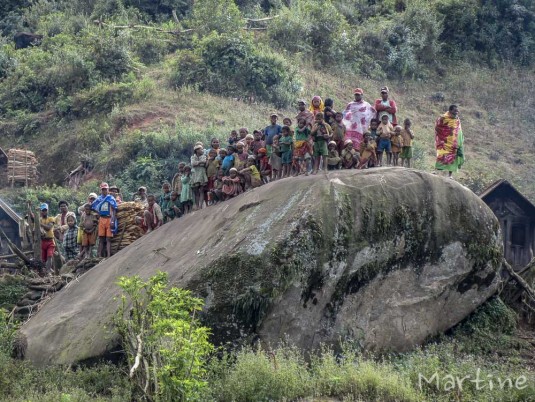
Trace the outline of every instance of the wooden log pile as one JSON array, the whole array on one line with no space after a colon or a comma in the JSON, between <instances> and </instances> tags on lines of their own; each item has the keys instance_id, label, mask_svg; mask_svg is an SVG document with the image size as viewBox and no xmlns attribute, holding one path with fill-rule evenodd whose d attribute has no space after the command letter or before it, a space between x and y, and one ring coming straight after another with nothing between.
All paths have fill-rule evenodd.
<instances>
[{"instance_id":1,"label":"wooden log pile","mask_svg":"<svg viewBox=\"0 0 535 402\"><path fill-rule=\"evenodd\" d=\"M142 229L136 222L136 217L142 217L143 215L144 208L142 204L135 202L124 202L118 205L117 213L118 229L118 233L113 237L111 242L112 252L115 253L129 245L139 238L142 237L144 233Z\"/></svg>"},{"instance_id":2,"label":"wooden log pile","mask_svg":"<svg viewBox=\"0 0 535 402\"><path fill-rule=\"evenodd\" d=\"M19 149L9 149L7 153L8 162L7 167L8 182L12 187L17 183L21 183L27 186L35 184L37 180L37 168L38 162L33 152L31 151Z\"/></svg>"},{"instance_id":3,"label":"wooden log pile","mask_svg":"<svg viewBox=\"0 0 535 402\"><path fill-rule=\"evenodd\" d=\"M55 277L29 278L26 280L26 284L28 291L17 304L13 311L14 317L20 320L25 320L37 313L44 304L48 298L61 289L66 285L66 281L62 277Z\"/></svg>"},{"instance_id":4,"label":"wooden log pile","mask_svg":"<svg viewBox=\"0 0 535 402\"><path fill-rule=\"evenodd\" d=\"M28 291L17 303L13 311L14 317L19 320L24 321L30 318L40 310L40 309L54 294L62 289L79 276L86 272L103 260L102 258L91 258L80 261L72 260L61 275L56 276L34 277L28 277L24 280Z\"/></svg>"}]
</instances>

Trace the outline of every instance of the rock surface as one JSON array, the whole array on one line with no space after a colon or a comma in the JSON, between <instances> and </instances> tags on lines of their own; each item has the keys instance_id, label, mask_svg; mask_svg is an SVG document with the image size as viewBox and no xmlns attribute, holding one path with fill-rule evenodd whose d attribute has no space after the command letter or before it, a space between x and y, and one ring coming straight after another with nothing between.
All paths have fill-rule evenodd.
<instances>
[{"instance_id":1,"label":"rock surface","mask_svg":"<svg viewBox=\"0 0 535 402\"><path fill-rule=\"evenodd\" d=\"M118 288L115 283L118 276L138 274L146 279L159 270L168 271L171 283L191 289L205 299L204 322L212 327L215 341L246 341L258 338L272 344L286 338L307 351L323 343L334 344L345 338L370 349L404 351L455 325L495 292L498 286L502 249L498 223L490 209L472 192L454 181L414 170L398 168L379 168L366 171L338 171L323 175L285 179L260 187L235 199L195 213L166 225L144 237L83 275L55 296L21 329L28 342L26 357L37 364L77 362L105 355L118 345L110 324L117 307Z\"/></svg>"}]
</instances>

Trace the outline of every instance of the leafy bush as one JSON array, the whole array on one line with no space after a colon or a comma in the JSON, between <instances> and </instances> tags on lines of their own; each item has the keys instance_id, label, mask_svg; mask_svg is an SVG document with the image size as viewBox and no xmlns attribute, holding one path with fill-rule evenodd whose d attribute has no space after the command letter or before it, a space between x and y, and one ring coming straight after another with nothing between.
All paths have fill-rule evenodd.
<instances>
[{"instance_id":1,"label":"leafy bush","mask_svg":"<svg viewBox=\"0 0 535 402\"><path fill-rule=\"evenodd\" d=\"M61 115L71 115L76 117L89 116L94 113L106 112L110 112L115 105L119 105L131 102L135 100L133 96L134 92L134 85L129 83L115 83L111 84L105 83L101 83L91 88L80 92L72 96L58 100L56 103L56 110Z\"/></svg>"},{"instance_id":2,"label":"leafy bush","mask_svg":"<svg viewBox=\"0 0 535 402\"><path fill-rule=\"evenodd\" d=\"M91 57L95 65L95 69L99 72L102 78L110 80L119 80L125 74L133 70L134 64L128 47L126 34L122 34L114 35L110 30L100 30L84 37L86 43L89 47L91 53Z\"/></svg>"},{"instance_id":3,"label":"leafy bush","mask_svg":"<svg viewBox=\"0 0 535 402\"><path fill-rule=\"evenodd\" d=\"M335 67L340 67L349 62L355 61L356 57L355 50L355 34L344 17L338 10L331 1L320 2L308 0L297 0L288 7L283 7L279 14L279 18L274 19L268 26L268 34L271 41L292 53L301 52L305 54L317 64Z\"/></svg>"},{"instance_id":4,"label":"leafy bush","mask_svg":"<svg viewBox=\"0 0 535 402\"><path fill-rule=\"evenodd\" d=\"M289 105L293 100L300 87L296 72L282 57L253 43L250 37L224 34L219 35L214 32L198 42L194 52L188 51L179 52L178 57L169 64L169 73L171 85L179 87L187 85L195 85L202 91L207 91L225 96L244 97L252 97L281 106Z\"/></svg>"},{"instance_id":5,"label":"leafy bush","mask_svg":"<svg viewBox=\"0 0 535 402\"><path fill-rule=\"evenodd\" d=\"M27 288L24 282L24 278L21 276L3 275L5 276L0 277L0 314L3 308L11 310L14 306L22 297L27 291ZM0 315L0 325L2 323L2 319ZM2 337L0 329L0 340Z\"/></svg>"},{"instance_id":6,"label":"leafy bush","mask_svg":"<svg viewBox=\"0 0 535 402\"><path fill-rule=\"evenodd\" d=\"M504 61L511 61L524 65L530 65L535 59L534 55L535 45L535 3L529 0L503 1L505 0L495 1L490 0L478 1L445 0L437 3L437 10L444 18L444 29L440 37L445 47L445 53L456 58L462 57L468 57L474 61L487 63L492 66Z\"/></svg>"},{"instance_id":7,"label":"leafy bush","mask_svg":"<svg viewBox=\"0 0 535 402\"><path fill-rule=\"evenodd\" d=\"M201 326L195 314L202 309L202 300L190 296L192 292L174 287L167 289L168 283L167 273L160 272L146 282L142 281L139 276L119 278L119 285L124 293L121 298L121 304L116 319L117 329L122 339L129 363L131 367L130 376L149 398L164 401L178 401L198 399L207 384L205 378L206 374L205 360L214 347L208 342L209 329Z\"/></svg>"},{"instance_id":8,"label":"leafy bush","mask_svg":"<svg viewBox=\"0 0 535 402\"><path fill-rule=\"evenodd\" d=\"M237 33L243 28L245 24L240 11L233 0L196 0L194 3L190 24L198 32L202 34L211 34L212 32L233 34Z\"/></svg>"},{"instance_id":9,"label":"leafy bush","mask_svg":"<svg viewBox=\"0 0 535 402\"><path fill-rule=\"evenodd\" d=\"M513 336L517 326L518 319L517 314L500 299L496 297L487 302L480 307L454 331L454 336L461 341L461 351L468 353L508 354L512 355L517 354L519 349L526 346L519 343L517 339Z\"/></svg>"},{"instance_id":10,"label":"leafy bush","mask_svg":"<svg viewBox=\"0 0 535 402\"><path fill-rule=\"evenodd\" d=\"M173 10L179 15L183 16L189 13L194 2L193 0L124 0L124 6L135 7L157 20L164 20L170 18Z\"/></svg>"}]
</instances>

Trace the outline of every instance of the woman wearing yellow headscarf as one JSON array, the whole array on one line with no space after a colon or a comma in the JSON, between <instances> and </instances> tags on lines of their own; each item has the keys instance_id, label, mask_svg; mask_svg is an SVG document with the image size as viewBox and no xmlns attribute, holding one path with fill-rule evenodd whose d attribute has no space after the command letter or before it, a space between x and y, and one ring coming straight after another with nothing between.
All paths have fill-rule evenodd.
<instances>
[{"instance_id":1,"label":"woman wearing yellow headscarf","mask_svg":"<svg viewBox=\"0 0 535 402\"><path fill-rule=\"evenodd\" d=\"M309 111L313 113L314 117L318 112L323 112L325 107L322 98L317 95L312 98L311 104L309 108Z\"/></svg>"}]
</instances>

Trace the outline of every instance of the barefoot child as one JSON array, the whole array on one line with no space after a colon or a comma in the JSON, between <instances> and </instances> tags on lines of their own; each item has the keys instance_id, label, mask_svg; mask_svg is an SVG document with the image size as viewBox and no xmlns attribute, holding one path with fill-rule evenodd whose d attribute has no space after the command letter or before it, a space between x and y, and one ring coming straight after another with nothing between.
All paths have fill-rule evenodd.
<instances>
[{"instance_id":1,"label":"barefoot child","mask_svg":"<svg viewBox=\"0 0 535 402\"><path fill-rule=\"evenodd\" d=\"M77 258L79 251L77 243L77 239L78 227L77 228L75 217L69 215L67 218L67 222L68 228L63 237L63 245L64 255L67 261L72 260Z\"/></svg>"},{"instance_id":2,"label":"barefoot child","mask_svg":"<svg viewBox=\"0 0 535 402\"><path fill-rule=\"evenodd\" d=\"M246 167L238 173L243 176L245 181L245 189L247 190L253 188L259 187L262 183L261 177L259 172L256 166L256 158L251 155L248 159Z\"/></svg>"},{"instance_id":3,"label":"barefoot child","mask_svg":"<svg viewBox=\"0 0 535 402\"><path fill-rule=\"evenodd\" d=\"M180 195L180 199L182 206L184 215L190 212L193 205L193 198L194 200L193 192L191 186L191 168L189 165L184 167L184 173L181 178L182 184L182 190Z\"/></svg>"},{"instance_id":4,"label":"barefoot child","mask_svg":"<svg viewBox=\"0 0 535 402\"><path fill-rule=\"evenodd\" d=\"M276 135L273 137L273 141L271 149L271 155L269 161L269 163L272 169L272 174L271 181L277 180L281 176L282 172L282 162L279 141L279 137L280 136Z\"/></svg>"},{"instance_id":5,"label":"barefoot child","mask_svg":"<svg viewBox=\"0 0 535 402\"><path fill-rule=\"evenodd\" d=\"M289 177L291 169L293 156L293 140L290 134L290 127L286 125L282 127L282 136L279 141L280 145L281 152L282 168L282 178Z\"/></svg>"},{"instance_id":6,"label":"barefoot child","mask_svg":"<svg viewBox=\"0 0 535 402\"><path fill-rule=\"evenodd\" d=\"M113 230L115 229L114 222L116 222L115 217L117 206L115 199L108 192L110 186L106 183L102 183L100 186L101 190L101 194L92 205L92 209L96 211L99 215L98 233L99 241L97 255L103 257L104 255L104 244L106 244L106 256L111 258L111 239L113 236Z\"/></svg>"},{"instance_id":7,"label":"barefoot child","mask_svg":"<svg viewBox=\"0 0 535 402\"><path fill-rule=\"evenodd\" d=\"M300 118L298 121L298 126L295 131L294 138L294 158L296 166L296 170L295 175L303 174L308 175L309 173L309 167L312 153L312 149L310 144L311 138L311 132L308 126L305 118Z\"/></svg>"},{"instance_id":8,"label":"barefoot child","mask_svg":"<svg viewBox=\"0 0 535 402\"><path fill-rule=\"evenodd\" d=\"M383 152L387 152L387 165L391 165L392 154L391 143L391 139L394 129L392 125L389 121L388 115L384 114L381 119L381 124L377 127L377 132L379 136L379 142L377 151L378 153L378 165L382 167Z\"/></svg>"},{"instance_id":9,"label":"barefoot child","mask_svg":"<svg viewBox=\"0 0 535 402\"><path fill-rule=\"evenodd\" d=\"M331 126L333 133L332 139L337 145L337 150L339 155L344 148L344 141L346 132L346 128L343 122L343 113L337 112L335 115L334 121Z\"/></svg>"},{"instance_id":10,"label":"barefoot child","mask_svg":"<svg viewBox=\"0 0 535 402\"><path fill-rule=\"evenodd\" d=\"M394 128L394 132L391 139L392 151L392 162L393 166L398 166L398 158L403 146L403 139L401 135L401 126L397 126Z\"/></svg>"},{"instance_id":11,"label":"barefoot child","mask_svg":"<svg viewBox=\"0 0 535 402\"><path fill-rule=\"evenodd\" d=\"M327 166L328 170L337 170L341 168L341 159L337 150L337 143L333 141L330 141L328 147L328 151L329 151L327 159Z\"/></svg>"},{"instance_id":12,"label":"barefoot child","mask_svg":"<svg viewBox=\"0 0 535 402\"><path fill-rule=\"evenodd\" d=\"M345 141L345 147L341 154L342 160L342 164L344 169L351 169L357 167L360 159L360 155L353 147L353 141L349 139Z\"/></svg>"},{"instance_id":13,"label":"barefoot child","mask_svg":"<svg viewBox=\"0 0 535 402\"><path fill-rule=\"evenodd\" d=\"M231 168L229 172L229 176L223 177L223 185L222 192L225 201L241 193L242 189L240 181L240 177L238 176L238 172L236 168Z\"/></svg>"},{"instance_id":14,"label":"barefoot child","mask_svg":"<svg viewBox=\"0 0 535 402\"><path fill-rule=\"evenodd\" d=\"M181 178L183 174L184 168L187 164L184 162L180 162L178 165L178 172L173 176L172 183L172 187L173 191L175 191L180 195L182 189Z\"/></svg>"},{"instance_id":15,"label":"barefoot child","mask_svg":"<svg viewBox=\"0 0 535 402\"><path fill-rule=\"evenodd\" d=\"M191 175L191 188L193 189L195 202L195 208L199 209L203 208L204 198L204 189L207 183L208 179L206 173L206 169L207 157L204 153L202 145L196 145L194 148L194 155L191 156L191 164L192 168Z\"/></svg>"},{"instance_id":16,"label":"barefoot child","mask_svg":"<svg viewBox=\"0 0 535 402\"><path fill-rule=\"evenodd\" d=\"M366 169L374 166L377 164L376 147L376 141L372 140L369 132L365 132L363 137L363 141L360 145L360 159L357 169Z\"/></svg>"},{"instance_id":17,"label":"barefoot child","mask_svg":"<svg viewBox=\"0 0 535 402\"><path fill-rule=\"evenodd\" d=\"M268 183L271 177L271 175L272 169L270 164L269 163L269 159L267 156L267 152L265 148L261 148L258 150L257 161L260 171L261 178L263 183Z\"/></svg>"},{"instance_id":18,"label":"barefoot child","mask_svg":"<svg viewBox=\"0 0 535 402\"><path fill-rule=\"evenodd\" d=\"M84 209L81 216L81 225L82 229L81 244L81 248L79 258L80 259L92 256L92 247L96 244L98 221L98 214L91 209L91 204L88 203L84 205Z\"/></svg>"},{"instance_id":19,"label":"barefoot child","mask_svg":"<svg viewBox=\"0 0 535 402\"><path fill-rule=\"evenodd\" d=\"M327 143L328 143L332 133L331 127L327 125L324 121L323 117L323 113L319 112L315 115L315 123L312 128L311 133L312 138L314 142L313 148L314 160L314 170L311 174L317 174L321 161L323 164L323 170L325 171L327 168L327 158L328 154Z\"/></svg>"},{"instance_id":20,"label":"barefoot child","mask_svg":"<svg viewBox=\"0 0 535 402\"><path fill-rule=\"evenodd\" d=\"M403 137L403 146L402 151L400 155L401 159L401 166L404 166L406 160L406 165L409 169L411 166L411 160L413 156L412 143L414 136L413 132L411 128L411 122L408 118L404 120L404 127L401 132L401 136Z\"/></svg>"},{"instance_id":21,"label":"barefoot child","mask_svg":"<svg viewBox=\"0 0 535 402\"><path fill-rule=\"evenodd\" d=\"M217 152L212 148L208 153L208 159L207 163L206 172L208 180L207 185L205 189L205 200L208 206L212 203L211 195L211 191L214 187L215 179L216 181L217 174L220 169L220 162L217 158Z\"/></svg>"},{"instance_id":22,"label":"barefoot child","mask_svg":"<svg viewBox=\"0 0 535 402\"><path fill-rule=\"evenodd\" d=\"M232 146L228 146L226 150L222 150L220 151L220 155L223 159L222 160L222 169L225 176L228 175L229 171L233 166L234 168L235 161L235 157L234 152L235 148Z\"/></svg>"},{"instance_id":23,"label":"barefoot child","mask_svg":"<svg viewBox=\"0 0 535 402\"><path fill-rule=\"evenodd\" d=\"M217 174L213 189L211 191L211 197L213 201L213 203L217 203L223 200L223 195L222 191L223 185L223 171L220 169Z\"/></svg>"},{"instance_id":24,"label":"barefoot child","mask_svg":"<svg viewBox=\"0 0 535 402\"><path fill-rule=\"evenodd\" d=\"M170 199L167 203L164 210L162 207L162 211L164 216L164 223L168 222L172 220L181 216L182 214L182 208L179 195L176 191L172 191L171 194Z\"/></svg>"}]
</instances>

